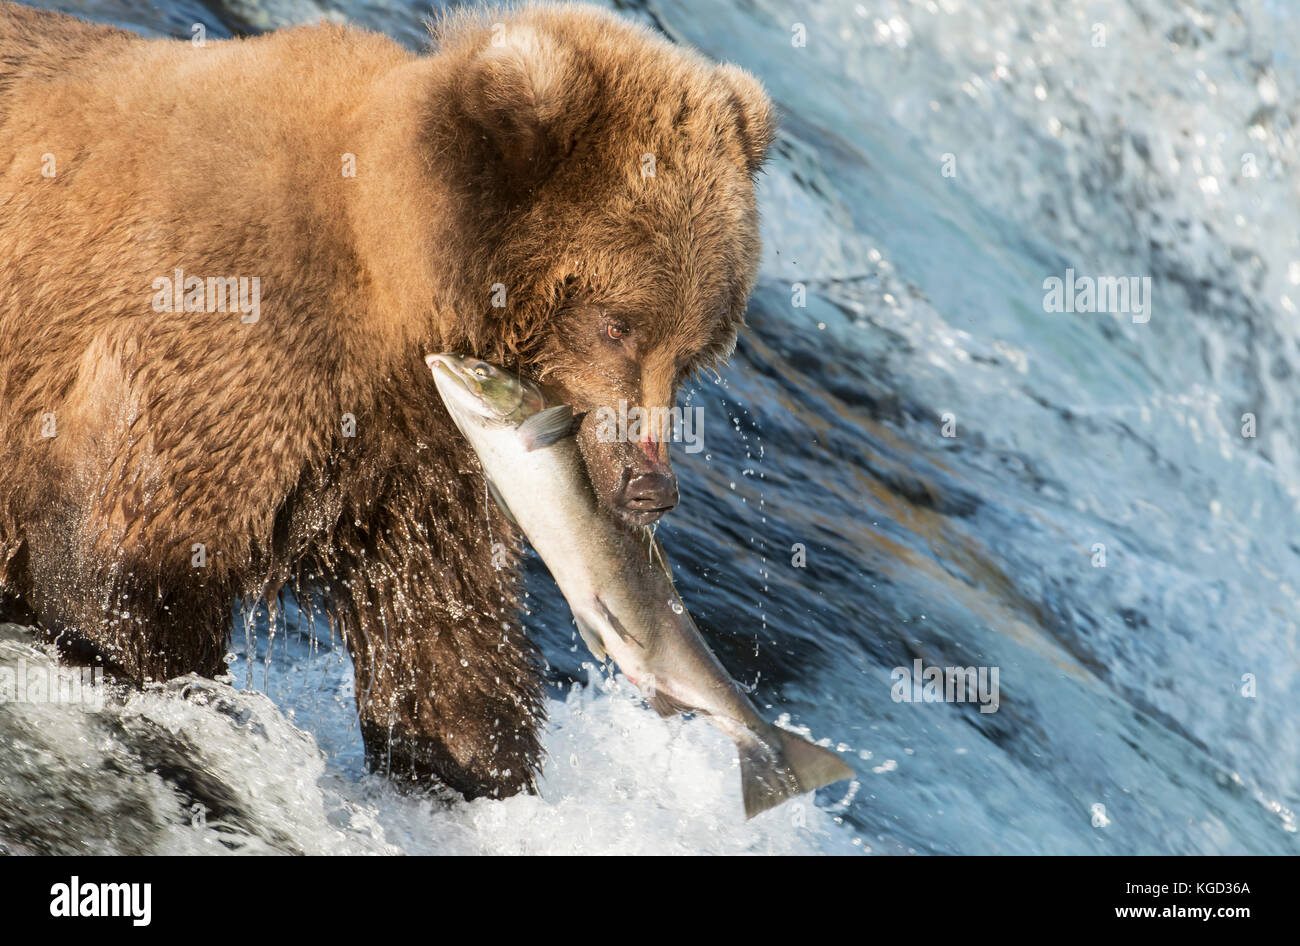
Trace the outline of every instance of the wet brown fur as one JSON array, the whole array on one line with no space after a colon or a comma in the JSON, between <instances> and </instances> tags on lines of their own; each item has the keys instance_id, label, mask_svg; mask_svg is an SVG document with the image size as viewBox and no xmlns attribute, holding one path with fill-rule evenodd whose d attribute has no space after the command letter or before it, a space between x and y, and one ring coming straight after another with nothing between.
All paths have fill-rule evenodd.
<instances>
[{"instance_id":1,"label":"wet brown fur","mask_svg":"<svg viewBox=\"0 0 1300 946\"><path fill-rule=\"evenodd\" d=\"M436 25L433 54L418 57L380 35L334 26L301 27L238 42L161 41L0 2L0 605L135 681L222 672L233 599L274 601L283 587L323 594L354 656L362 727L372 763L417 780L433 774L467 795L514 793L531 785L539 763L540 694L536 653L517 624L516 538L486 498L477 465L439 403L421 357L436 350L468 351L538 376L582 411L615 401L668 406L682 377L729 354L755 274L758 248L752 181L772 134L768 102L755 82L595 9L559 6L453 16ZM154 280L179 268L196 277L260 277L261 318L251 325L230 313L153 311ZM636 445L598 443L586 424L579 436L597 488L608 498ZM614 318L630 333L614 344L604 328ZM346 154L356 155L356 177L341 173ZM494 567L494 541L505 546L504 568ZM643 175L644 154L654 155L655 176Z\"/></svg>"}]
</instances>

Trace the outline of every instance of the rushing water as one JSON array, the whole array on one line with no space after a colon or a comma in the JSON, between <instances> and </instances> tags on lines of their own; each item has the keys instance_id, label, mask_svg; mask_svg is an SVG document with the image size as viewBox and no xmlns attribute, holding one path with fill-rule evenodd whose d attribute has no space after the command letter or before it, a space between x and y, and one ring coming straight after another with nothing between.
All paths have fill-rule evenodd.
<instances>
[{"instance_id":1,"label":"rushing water","mask_svg":"<svg viewBox=\"0 0 1300 946\"><path fill-rule=\"evenodd\" d=\"M1295 853L1300 773L1296 611L1300 572L1300 314L1300 200L1296 132L1300 17L1277 2L1005 0L616 4L677 40L758 73L782 109L783 130L761 188L766 256L747 332L727 373L687 393L705 412L704 451L676 454L684 499L661 530L685 600L723 661L773 717L841 749L859 777L744 824L731 745L702 721L660 721L623 682L596 675L549 578L531 563L528 629L544 647L554 685L542 796L470 803L406 799L363 771L347 659L335 641L289 612L273 637L261 621L253 662L237 628L232 684L187 680L142 693L108 692L99 712L36 704L0 708L0 846L15 850L468 852ZM214 37L325 16L357 22L418 46L424 9L395 1L135 4L108 1L50 5L153 33L188 36L197 21ZM967 703L895 702L891 670L923 664L998 668L998 711ZM1151 277L1150 315L1044 311L1045 279L1081 275ZM12 627L0 644L0 664L47 660Z\"/></svg>"}]
</instances>

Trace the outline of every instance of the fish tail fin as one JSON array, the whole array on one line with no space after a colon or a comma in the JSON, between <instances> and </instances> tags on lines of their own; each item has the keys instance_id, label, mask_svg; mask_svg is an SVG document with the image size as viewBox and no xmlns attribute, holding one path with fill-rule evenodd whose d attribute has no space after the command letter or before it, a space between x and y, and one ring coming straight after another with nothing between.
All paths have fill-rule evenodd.
<instances>
[{"instance_id":1,"label":"fish tail fin","mask_svg":"<svg viewBox=\"0 0 1300 946\"><path fill-rule=\"evenodd\" d=\"M795 734L778 727L772 727L769 742L757 738L740 745L739 752L744 806L747 819L792 798L828 784L854 776L853 772L836 753L812 743Z\"/></svg>"}]
</instances>

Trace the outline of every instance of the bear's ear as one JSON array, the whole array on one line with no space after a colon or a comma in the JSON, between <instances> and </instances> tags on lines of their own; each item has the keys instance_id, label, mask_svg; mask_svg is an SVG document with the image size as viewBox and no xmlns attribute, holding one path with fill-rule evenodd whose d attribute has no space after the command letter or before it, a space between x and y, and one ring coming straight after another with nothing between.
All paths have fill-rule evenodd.
<instances>
[{"instance_id":1,"label":"bear's ear","mask_svg":"<svg viewBox=\"0 0 1300 946\"><path fill-rule=\"evenodd\" d=\"M730 64L723 64L716 69L717 76L729 89L734 107L738 116L738 131L748 171L752 176L760 169L766 158L768 149L775 136L776 126L773 106L758 80L741 68Z\"/></svg>"},{"instance_id":2,"label":"bear's ear","mask_svg":"<svg viewBox=\"0 0 1300 946\"><path fill-rule=\"evenodd\" d=\"M525 184L546 173L559 155L554 128L564 112L570 64L568 58L551 39L527 26L515 25L492 34L492 39L470 62L461 84L462 103L470 121L478 125L516 183Z\"/></svg>"}]
</instances>

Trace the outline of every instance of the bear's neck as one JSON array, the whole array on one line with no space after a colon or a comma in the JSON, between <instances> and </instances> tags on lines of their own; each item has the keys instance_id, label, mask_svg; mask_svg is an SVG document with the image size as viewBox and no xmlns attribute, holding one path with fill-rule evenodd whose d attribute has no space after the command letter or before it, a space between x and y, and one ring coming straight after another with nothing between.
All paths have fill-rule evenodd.
<instances>
[{"instance_id":1,"label":"bear's neck","mask_svg":"<svg viewBox=\"0 0 1300 946\"><path fill-rule=\"evenodd\" d=\"M444 345L435 302L447 293L438 276L451 268L430 225L447 202L427 164L428 147L420 140L421 117L434 69L432 60L425 58L402 64L378 79L332 140L332 148L341 155L355 155L352 177L343 177L339 192L358 278L361 310L350 314L359 329L357 355L381 370L427 350L440 350Z\"/></svg>"}]
</instances>

